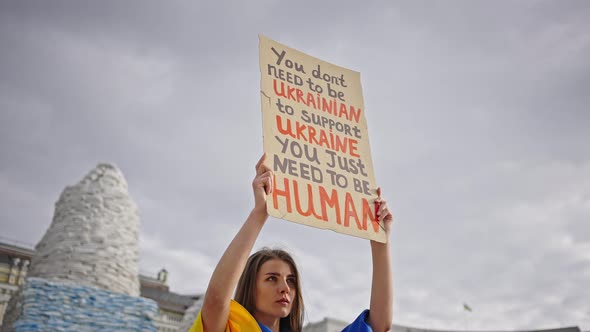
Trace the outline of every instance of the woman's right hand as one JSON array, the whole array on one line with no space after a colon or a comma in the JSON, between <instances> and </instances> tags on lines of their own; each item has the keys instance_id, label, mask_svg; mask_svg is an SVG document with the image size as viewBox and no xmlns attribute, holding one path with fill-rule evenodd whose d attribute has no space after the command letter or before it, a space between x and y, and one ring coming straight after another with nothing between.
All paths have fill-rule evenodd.
<instances>
[{"instance_id":1,"label":"woman's right hand","mask_svg":"<svg viewBox=\"0 0 590 332\"><path fill-rule=\"evenodd\" d=\"M256 175L252 183L253 191L255 200L255 204L253 212L260 213L266 216L267 214L266 203L267 195L272 194L273 182L273 173L271 169L264 163L266 159L266 153L264 153L256 165Z\"/></svg>"}]
</instances>

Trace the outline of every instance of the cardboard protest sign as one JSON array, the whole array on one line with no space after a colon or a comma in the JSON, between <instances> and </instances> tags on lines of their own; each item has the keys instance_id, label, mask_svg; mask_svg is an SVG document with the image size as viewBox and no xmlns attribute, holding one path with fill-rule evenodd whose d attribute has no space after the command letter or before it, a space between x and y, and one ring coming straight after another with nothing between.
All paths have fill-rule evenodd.
<instances>
[{"instance_id":1,"label":"cardboard protest sign","mask_svg":"<svg viewBox=\"0 0 590 332\"><path fill-rule=\"evenodd\" d=\"M377 197L359 73L322 61L260 35L261 98L264 139L264 150L267 154L267 164L274 170L273 192L268 198L267 205L268 213L272 216L307 225L382 242L387 242L384 231L377 221L374 201Z\"/></svg>"}]
</instances>

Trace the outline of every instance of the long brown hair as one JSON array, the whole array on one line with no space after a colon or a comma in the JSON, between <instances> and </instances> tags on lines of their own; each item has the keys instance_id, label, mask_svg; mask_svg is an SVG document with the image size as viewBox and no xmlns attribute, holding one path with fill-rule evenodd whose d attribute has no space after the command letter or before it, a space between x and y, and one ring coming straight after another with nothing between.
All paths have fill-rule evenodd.
<instances>
[{"instance_id":1,"label":"long brown hair","mask_svg":"<svg viewBox=\"0 0 590 332\"><path fill-rule=\"evenodd\" d=\"M290 254L283 250L278 249L263 248L250 256L247 261L246 265L238 283L235 294L235 300L239 303L251 313L254 313L256 309L255 304L255 295L257 274L264 263L272 259L279 259L289 264L293 274L295 276L296 294L292 306L291 311L287 317L280 319L280 329L287 328L292 332L301 332L303 323L304 311L304 307L299 274L295 263Z\"/></svg>"}]
</instances>

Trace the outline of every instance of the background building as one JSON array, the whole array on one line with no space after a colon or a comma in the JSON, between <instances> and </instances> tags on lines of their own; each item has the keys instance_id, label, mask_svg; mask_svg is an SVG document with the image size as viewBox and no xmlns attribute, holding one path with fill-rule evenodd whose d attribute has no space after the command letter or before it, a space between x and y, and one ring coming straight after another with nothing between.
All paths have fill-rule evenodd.
<instances>
[{"instance_id":1,"label":"background building","mask_svg":"<svg viewBox=\"0 0 590 332\"><path fill-rule=\"evenodd\" d=\"M158 303L158 317L154 320L159 332L176 332L178 328L181 324L185 313L189 307L199 304L202 300L202 295L183 295L171 292L167 283L168 272L163 268L155 278L143 275L139 275L141 296L147 298L154 300ZM4 239L0 239L0 326L2 326L3 319L7 304L10 298L25 281L30 262L35 253L34 249L26 244Z\"/></svg>"},{"instance_id":2,"label":"background building","mask_svg":"<svg viewBox=\"0 0 590 332\"><path fill-rule=\"evenodd\" d=\"M26 244L0 239L0 327L2 323L7 304L10 298L18 289L19 285L23 285L31 259L34 254L34 250Z\"/></svg>"},{"instance_id":3,"label":"background building","mask_svg":"<svg viewBox=\"0 0 590 332\"><path fill-rule=\"evenodd\" d=\"M182 325L185 329L190 326L202 304L203 294L185 295L172 292L167 284L168 272L162 268L155 277L139 274L140 288L140 293L142 297L154 300L158 305L158 316L155 321L159 332L177 332ZM25 244L0 238L0 327L1 325L6 305L12 294L24 283L30 261L35 253L33 249ZM339 332L349 323L338 319L326 318L324 320L306 325L302 331L306 332ZM452 331L423 329L398 325L392 325L392 332L456 332ZM523 331L521 332L582 332L579 328L574 326L555 329Z\"/></svg>"},{"instance_id":4,"label":"background building","mask_svg":"<svg viewBox=\"0 0 590 332\"><path fill-rule=\"evenodd\" d=\"M339 332L350 323L348 322L330 318L326 318L319 322L306 325L303 330L305 332ZM457 332L455 331L437 330L425 329L410 327L399 325L394 324L392 327L391 332ZM542 330L520 331L523 332L580 332L580 327L564 327L566 328L550 329ZM488 332L493 332L491 331L485 331Z\"/></svg>"},{"instance_id":5,"label":"background building","mask_svg":"<svg viewBox=\"0 0 590 332\"><path fill-rule=\"evenodd\" d=\"M188 309L196 303L201 304L203 295L184 295L176 293L170 291L167 281L168 272L164 269L161 269L156 278L144 275L140 275L140 296L151 299L158 302L159 314L156 320L156 325L159 332L172 332L177 330L181 324Z\"/></svg>"}]
</instances>

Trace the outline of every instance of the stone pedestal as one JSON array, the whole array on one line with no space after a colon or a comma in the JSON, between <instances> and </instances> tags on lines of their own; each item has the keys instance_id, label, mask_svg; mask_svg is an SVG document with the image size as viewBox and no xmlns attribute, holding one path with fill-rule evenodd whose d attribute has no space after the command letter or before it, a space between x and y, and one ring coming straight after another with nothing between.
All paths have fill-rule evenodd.
<instances>
[{"instance_id":1,"label":"stone pedestal","mask_svg":"<svg viewBox=\"0 0 590 332\"><path fill-rule=\"evenodd\" d=\"M93 331L105 331L156 332L157 330L153 321L157 315L158 311L157 305L154 301L139 297L134 297L116 292L105 290L95 287L78 285L70 282L59 282L36 278L28 278L26 284L11 300L10 305L13 309L5 319L4 332L30 332L53 331L74 332Z\"/></svg>"}]
</instances>

